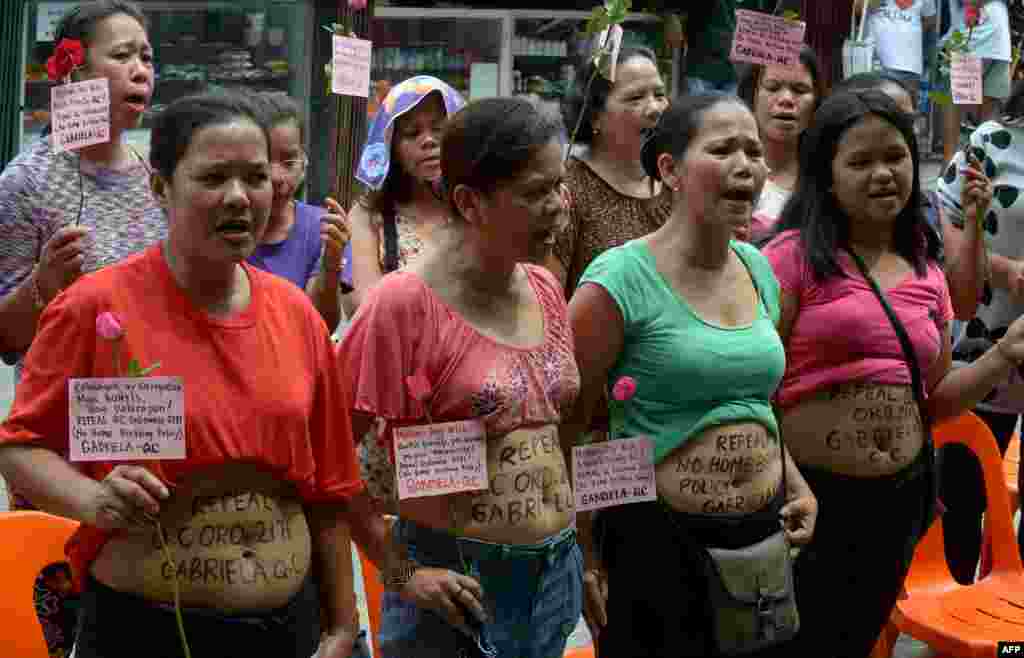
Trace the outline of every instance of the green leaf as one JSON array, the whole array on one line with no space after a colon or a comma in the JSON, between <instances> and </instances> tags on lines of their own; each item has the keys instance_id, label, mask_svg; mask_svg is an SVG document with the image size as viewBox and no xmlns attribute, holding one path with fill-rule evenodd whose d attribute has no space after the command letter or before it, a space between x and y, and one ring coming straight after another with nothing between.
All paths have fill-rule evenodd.
<instances>
[{"instance_id":1,"label":"green leaf","mask_svg":"<svg viewBox=\"0 0 1024 658\"><path fill-rule=\"evenodd\" d=\"M606 49L602 49L594 58L594 64L597 70L600 72L601 76L609 80L611 76L611 53Z\"/></svg>"},{"instance_id":2,"label":"green leaf","mask_svg":"<svg viewBox=\"0 0 1024 658\"><path fill-rule=\"evenodd\" d=\"M127 372L127 376L132 377L138 377L141 370L140 365L137 359L131 359L128 365Z\"/></svg>"},{"instance_id":3,"label":"green leaf","mask_svg":"<svg viewBox=\"0 0 1024 658\"><path fill-rule=\"evenodd\" d=\"M144 369L139 372L138 376L141 377L148 375L148 374L161 366L161 362L158 362Z\"/></svg>"},{"instance_id":4,"label":"green leaf","mask_svg":"<svg viewBox=\"0 0 1024 658\"><path fill-rule=\"evenodd\" d=\"M598 34L609 26L608 16L603 6L594 9L586 24L585 32L589 37Z\"/></svg>"},{"instance_id":5,"label":"green leaf","mask_svg":"<svg viewBox=\"0 0 1024 658\"><path fill-rule=\"evenodd\" d=\"M932 101L941 105L948 106L952 105L952 98L950 94L939 91L929 91L929 97Z\"/></svg>"},{"instance_id":6,"label":"green leaf","mask_svg":"<svg viewBox=\"0 0 1024 658\"><path fill-rule=\"evenodd\" d=\"M783 18L793 21L800 21L800 15L798 11L792 10L787 10L782 13Z\"/></svg>"}]
</instances>

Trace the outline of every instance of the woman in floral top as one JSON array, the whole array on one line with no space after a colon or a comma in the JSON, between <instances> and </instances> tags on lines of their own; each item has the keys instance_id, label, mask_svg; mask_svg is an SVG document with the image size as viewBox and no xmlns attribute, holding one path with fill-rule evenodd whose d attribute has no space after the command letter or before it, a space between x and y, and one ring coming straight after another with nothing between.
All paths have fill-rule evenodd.
<instances>
[{"instance_id":1,"label":"woman in floral top","mask_svg":"<svg viewBox=\"0 0 1024 658\"><path fill-rule=\"evenodd\" d=\"M447 121L442 142L442 168L453 221L438 231L436 244L406 270L387 275L369 292L339 349L341 363L354 383L351 400L355 436L363 436L378 417L385 420L383 440L389 443L395 429L451 422L472 429L468 441L486 454L477 465L486 476L484 489L433 486L427 496L416 487L438 483L436 479L400 478L399 520L392 524L367 522L352 533L383 569L390 588L384 595L379 643L383 656L506 656L544 658L561 655L582 609L582 558L576 545L571 488L557 428L575 402L580 382L560 283L543 267L525 263L537 252L545 249L563 211L561 124L523 99L493 98L473 102ZM412 458L391 445L400 466Z\"/></svg>"}]
</instances>

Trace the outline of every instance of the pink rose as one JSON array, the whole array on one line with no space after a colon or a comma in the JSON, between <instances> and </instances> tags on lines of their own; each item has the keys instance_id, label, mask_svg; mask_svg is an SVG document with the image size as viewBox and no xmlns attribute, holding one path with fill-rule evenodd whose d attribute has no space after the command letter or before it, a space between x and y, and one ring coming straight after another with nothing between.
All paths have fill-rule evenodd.
<instances>
[{"instance_id":1,"label":"pink rose","mask_svg":"<svg viewBox=\"0 0 1024 658\"><path fill-rule=\"evenodd\" d=\"M121 339L124 335L124 330L117 318L114 314L108 311L98 315L96 321L96 330L99 335L106 340L111 341L116 341Z\"/></svg>"},{"instance_id":2,"label":"pink rose","mask_svg":"<svg viewBox=\"0 0 1024 658\"><path fill-rule=\"evenodd\" d=\"M636 382L632 377L624 376L617 380L612 390L612 397L619 402L624 402L629 400L635 395L637 388Z\"/></svg>"},{"instance_id":3,"label":"pink rose","mask_svg":"<svg viewBox=\"0 0 1024 658\"><path fill-rule=\"evenodd\" d=\"M359 10L364 10L367 6L367 0L349 0L348 5L350 9Z\"/></svg>"}]
</instances>

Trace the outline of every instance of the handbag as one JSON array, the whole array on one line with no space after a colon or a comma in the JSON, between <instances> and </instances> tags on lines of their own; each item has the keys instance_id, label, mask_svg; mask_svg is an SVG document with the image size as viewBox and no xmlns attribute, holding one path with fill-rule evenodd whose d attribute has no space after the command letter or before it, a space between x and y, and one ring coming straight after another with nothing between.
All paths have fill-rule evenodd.
<instances>
[{"instance_id":1,"label":"handbag","mask_svg":"<svg viewBox=\"0 0 1024 658\"><path fill-rule=\"evenodd\" d=\"M800 622L795 593L791 546L783 528L754 544L736 549L730 549L700 546L688 538L688 533L674 517L671 509L659 498L659 503L680 531L680 539L688 545L699 562L706 582L712 641L717 656L740 656L781 644L793 638L799 630ZM786 491L785 450L780 438L783 465L782 492Z\"/></svg>"},{"instance_id":2,"label":"handbag","mask_svg":"<svg viewBox=\"0 0 1024 658\"><path fill-rule=\"evenodd\" d=\"M923 477L926 478L928 494L922 502L920 525L914 543L924 535L937 515L937 507L939 484L937 460L931 428L931 423L924 401L924 386L919 365L909 337L902 323L891 307L884 293L871 275L862 258L851 249L847 249L861 274L867 281L884 310L899 340L911 377L911 385L920 416L924 438L923 454L924 462Z\"/></svg>"}]
</instances>

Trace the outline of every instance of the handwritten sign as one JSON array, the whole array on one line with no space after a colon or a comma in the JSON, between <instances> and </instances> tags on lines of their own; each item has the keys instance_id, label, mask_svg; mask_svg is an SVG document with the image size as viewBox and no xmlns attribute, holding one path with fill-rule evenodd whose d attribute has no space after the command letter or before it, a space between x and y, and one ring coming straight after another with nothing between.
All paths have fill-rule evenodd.
<instances>
[{"instance_id":1,"label":"handwritten sign","mask_svg":"<svg viewBox=\"0 0 1024 658\"><path fill-rule=\"evenodd\" d=\"M806 25L805 23L750 10L736 10L736 25L730 58L733 61L767 65L796 66L799 61L799 54L802 47Z\"/></svg>"},{"instance_id":2,"label":"handwritten sign","mask_svg":"<svg viewBox=\"0 0 1024 658\"><path fill-rule=\"evenodd\" d=\"M952 54L950 75L952 100L954 104L979 104L983 102L982 70L982 60L977 55L955 52Z\"/></svg>"},{"instance_id":3,"label":"handwritten sign","mask_svg":"<svg viewBox=\"0 0 1024 658\"><path fill-rule=\"evenodd\" d=\"M109 142L110 136L110 109L109 82L107 78L98 78L80 82L57 85L51 88L51 107L52 145L55 150L72 150L96 144Z\"/></svg>"},{"instance_id":4,"label":"handwritten sign","mask_svg":"<svg viewBox=\"0 0 1024 658\"><path fill-rule=\"evenodd\" d=\"M97 461L183 459L186 455L184 393L182 380L178 377L140 377L136 378L94 378L69 380L70 422L69 428L71 461Z\"/></svg>"},{"instance_id":5,"label":"handwritten sign","mask_svg":"<svg viewBox=\"0 0 1024 658\"><path fill-rule=\"evenodd\" d=\"M624 32L621 25L615 25L602 31L599 36L598 44L603 46L609 53L609 66L607 79L614 84L615 80L617 63L621 49Z\"/></svg>"},{"instance_id":6,"label":"handwritten sign","mask_svg":"<svg viewBox=\"0 0 1024 658\"><path fill-rule=\"evenodd\" d=\"M332 81L332 92L336 94L364 97L369 97L372 42L356 38L333 35Z\"/></svg>"},{"instance_id":7,"label":"handwritten sign","mask_svg":"<svg viewBox=\"0 0 1024 658\"><path fill-rule=\"evenodd\" d=\"M399 500L479 490L488 488L486 460L486 433L482 422L474 420L452 422L400 428L395 429L395 461Z\"/></svg>"},{"instance_id":8,"label":"handwritten sign","mask_svg":"<svg viewBox=\"0 0 1024 658\"><path fill-rule=\"evenodd\" d=\"M656 500L655 471L653 461L653 446L648 436L626 439L619 439L573 448L573 487L577 512L637 502Z\"/></svg>"}]
</instances>

